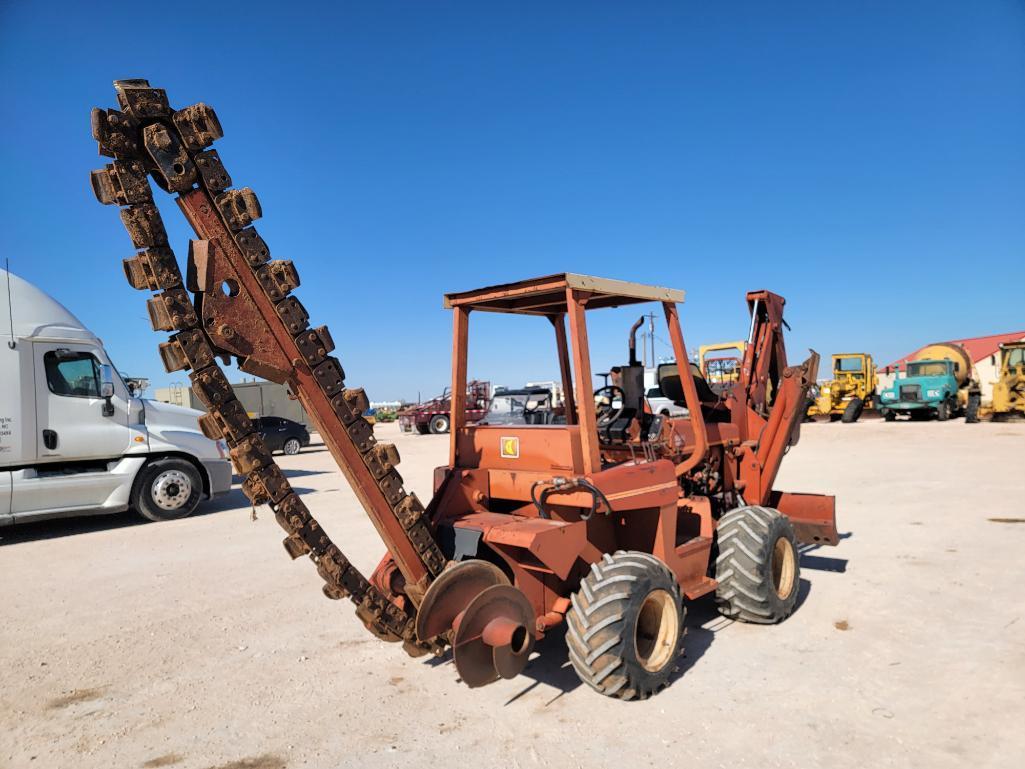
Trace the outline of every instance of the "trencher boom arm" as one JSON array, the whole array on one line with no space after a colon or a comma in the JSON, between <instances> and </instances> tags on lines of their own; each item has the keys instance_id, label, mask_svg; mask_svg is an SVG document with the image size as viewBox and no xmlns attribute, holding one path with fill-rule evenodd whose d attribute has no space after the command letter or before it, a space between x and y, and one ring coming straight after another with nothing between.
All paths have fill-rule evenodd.
<instances>
[{"instance_id":1,"label":"trencher boom arm","mask_svg":"<svg viewBox=\"0 0 1025 769\"><path fill-rule=\"evenodd\" d=\"M92 132L101 153L115 161L92 173L92 187L101 203L116 205L138 253L124 261L125 274L134 288L158 292L147 302L153 328L174 333L159 349L167 371L188 370L193 389L210 411L199 420L206 436L226 440L245 495L255 504L269 503L287 536L283 544L292 558L309 554L325 584L323 590L330 599L351 598L366 628L383 639L402 642L411 655L438 649L438 642L418 641L414 627L415 608L429 584L447 565L419 500L404 490L395 446L376 443L370 424L362 416L369 403L363 390L344 388L342 366L329 354L335 346L326 327L310 328L304 306L290 293L300 284L291 260L271 260L268 248L251 223L261 215L259 203L250 188L234 189L216 151L207 148L223 134L213 109L201 103L175 111L170 107L164 90L152 88L146 80L115 81L119 109L93 109ZM235 357L241 370L290 387L305 408L384 541L399 573L390 572L388 585L373 584L359 573L316 521L274 461L216 361ZM184 282L148 185L148 174L164 191L177 194L177 203L198 237L190 245L187 273Z\"/></svg>"}]
</instances>

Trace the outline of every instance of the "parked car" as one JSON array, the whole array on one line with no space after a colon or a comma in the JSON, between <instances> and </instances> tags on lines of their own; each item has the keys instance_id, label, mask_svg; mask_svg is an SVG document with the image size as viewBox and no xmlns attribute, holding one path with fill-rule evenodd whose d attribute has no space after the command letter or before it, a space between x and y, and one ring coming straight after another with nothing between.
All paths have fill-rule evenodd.
<instances>
[{"instance_id":1,"label":"parked car","mask_svg":"<svg viewBox=\"0 0 1025 769\"><path fill-rule=\"evenodd\" d=\"M253 422L256 429L260 434L271 452L280 451L287 455L293 455L298 454L302 447L308 446L310 442L310 435L306 427L299 423L285 418L269 416L256 418Z\"/></svg>"}]
</instances>

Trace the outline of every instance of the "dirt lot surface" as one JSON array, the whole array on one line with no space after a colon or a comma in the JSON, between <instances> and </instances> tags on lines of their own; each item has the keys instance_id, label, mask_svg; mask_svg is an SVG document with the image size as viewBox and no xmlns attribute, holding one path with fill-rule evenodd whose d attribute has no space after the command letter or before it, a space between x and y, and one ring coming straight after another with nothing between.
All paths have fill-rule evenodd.
<instances>
[{"instance_id":1,"label":"dirt lot surface","mask_svg":"<svg viewBox=\"0 0 1025 769\"><path fill-rule=\"evenodd\" d=\"M145 525L128 516L53 522L0 531L0 576L4 596L0 621L0 767L124 767L227 768L444 766L573 767L1005 767L1020 766L1025 747L1025 424L966 425L960 420L944 423L811 424L785 462L779 488L836 493L841 545L802 554L802 603L792 618L772 628L723 621L706 600L690 606L684 666L672 687L645 703L606 700L576 680L558 632L546 639L523 676L474 691L458 683L451 662L407 658L399 648L376 641L358 623L349 604L327 601L311 563L290 561L279 544L283 534L265 508L255 522L240 491L206 505L193 519ZM383 550L327 452L315 447L280 462L318 517L357 564L369 571ZM399 435L392 424L377 433L398 443L409 487L428 499L432 468L446 457L446 437Z\"/></svg>"}]
</instances>

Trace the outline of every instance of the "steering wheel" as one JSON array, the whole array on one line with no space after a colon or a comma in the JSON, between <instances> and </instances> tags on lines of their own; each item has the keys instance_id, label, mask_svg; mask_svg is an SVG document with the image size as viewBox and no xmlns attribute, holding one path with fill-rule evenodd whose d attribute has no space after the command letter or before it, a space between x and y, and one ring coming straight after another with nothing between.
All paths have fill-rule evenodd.
<instances>
[{"instance_id":1,"label":"steering wheel","mask_svg":"<svg viewBox=\"0 0 1025 769\"><path fill-rule=\"evenodd\" d=\"M524 415L528 415L536 413L545 404L545 400L542 396L533 401L528 397L524 405L523 411ZM534 403L534 408L529 408L532 402Z\"/></svg>"},{"instance_id":2,"label":"steering wheel","mask_svg":"<svg viewBox=\"0 0 1025 769\"><path fill-rule=\"evenodd\" d=\"M596 421L598 426L603 427L613 422L622 415L626 407L624 390L616 385L606 385L594 391L594 395L596 411ZM621 405L617 408L613 404L618 396Z\"/></svg>"}]
</instances>

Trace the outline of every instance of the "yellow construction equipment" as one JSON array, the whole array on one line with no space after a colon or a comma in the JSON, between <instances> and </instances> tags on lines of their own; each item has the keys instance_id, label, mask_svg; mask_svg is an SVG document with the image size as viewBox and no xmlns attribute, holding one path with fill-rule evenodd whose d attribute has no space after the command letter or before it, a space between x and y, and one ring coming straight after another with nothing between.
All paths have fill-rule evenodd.
<instances>
[{"instance_id":1,"label":"yellow construction equipment","mask_svg":"<svg viewBox=\"0 0 1025 769\"><path fill-rule=\"evenodd\" d=\"M871 355L864 353L842 353L832 355L833 379L819 386L817 397L809 404L808 417L829 416L830 421L856 422L865 408L873 408L875 404L875 394L877 386L876 368Z\"/></svg>"},{"instance_id":2,"label":"yellow construction equipment","mask_svg":"<svg viewBox=\"0 0 1025 769\"><path fill-rule=\"evenodd\" d=\"M714 391L718 393L731 386L739 380L742 360L747 347L747 341L734 341L700 346L698 358L701 373ZM733 352L737 354L728 356L709 357L709 353L715 352Z\"/></svg>"},{"instance_id":3,"label":"yellow construction equipment","mask_svg":"<svg viewBox=\"0 0 1025 769\"><path fill-rule=\"evenodd\" d=\"M993 418L998 420L1013 415L1025 417L1025 340L1000 345L1000 369L999 380L993 384Z\"/></svg>"}]
</instances>

